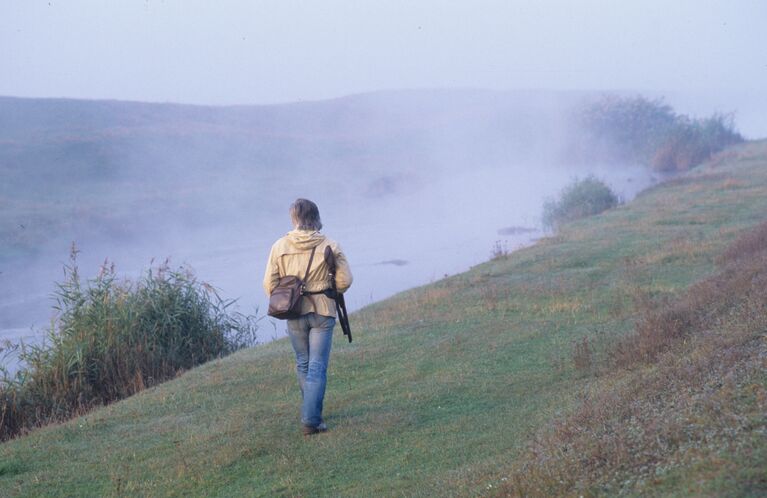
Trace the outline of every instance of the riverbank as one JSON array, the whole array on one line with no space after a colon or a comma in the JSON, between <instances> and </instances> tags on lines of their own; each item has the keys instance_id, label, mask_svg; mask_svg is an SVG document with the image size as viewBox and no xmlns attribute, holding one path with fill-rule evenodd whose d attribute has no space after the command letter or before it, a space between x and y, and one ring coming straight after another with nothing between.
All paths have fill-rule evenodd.
<instances>
[{"instance_id":1,"label":"riverbank","mask_svg":"<svg viewBox=\"0 0 767 498\"><path fill-rule=\"evenodd\" d=\"M636 292L672 299L683 294L692 283L716 273L716 260L732 241L763 220L767 207L767 141L739 145L716 161L641 194L631 203L569 226L558 235L461 273L368 306L352 314L355 343L345 344L339 334L331 362L326 407L329 432L307 440L300 436L297 409L300 396L295 384L290 344L279 340L188 371L179 378L66 423L42 429L0 446L0 488L10 496L141 494L201 496L216 495L284 495L351 496L383 494L466 496L491 494L505 483L515 464L540 429L583 406L581 397L600 375L577 366L574 345L595 337L595 363L605 347L634 330ZM627 483L626 493L685 494L692 484L699 493L738 496L743 489L759 490L758 469L764 467L763 454L733 453L733 463L749 470L734 481L721 478L730 466L702 465L686 460L657 460L655 481L638 482L620 478L637 470L629 468L582 485L583 494L603 494L597 480L605 477ZM703 462L717 462L716 448L691 445ZM754 397L757 391L745 385L742 395Z\"/></svg>"}]
</instances>

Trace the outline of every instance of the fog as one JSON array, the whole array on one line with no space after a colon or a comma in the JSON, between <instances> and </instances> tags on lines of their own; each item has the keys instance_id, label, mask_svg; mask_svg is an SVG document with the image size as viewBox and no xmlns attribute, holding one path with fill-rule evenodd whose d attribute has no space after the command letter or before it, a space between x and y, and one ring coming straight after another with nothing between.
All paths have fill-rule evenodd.
<instances>
[{"instance_id":1,"label":"fog","mask_svg":"<svg viewBox=\"0 0 767 498\"><path fill-rule=\"evenodd\" d=\"M476 0L471 2L336 0L317 2L257 0L150 0L127 2L101 2L90 0L5 0L0 6L0 47L0 95L47 97L101 98L208 104L274 103L324 99L381 89L466 87L495 89L622 90L699 93L749 92L762 94L767 85L765 58L767 4L761 0L724 1L720 0L624 0L617 2L598 0Z\"/></svg>"},{"instance_id":2,"label":"fog","mask_svg":"<svg viewBox=\"0 0 767 498\"><path fill-rule=\"evenodd\" d=\"M132 279L163 260L192 268L200 279L216 286L225 299L237 299L240 312L264 314L266 300L260 285L270 245L290 229L288 206L297 197L311 198L319 205L327 235L339 241L348 256L356 280L346 299L352 311L408 288L432 282L488 260L496 241L513 250L543 235L540 228L541 205L575 177L593 174L604 179L627 201L652 181L648 169L629 165L571 164L563 154L566 115L586 97L586 93L447 91L378 92L302 105L221 108L69 101L7 100L0 102L4 116L25 116L9 124L0 119L0 130L5 130L7 182L2 192L16 233L26 236L11 255L4 255L0 277L0 326L3 339L38 341L54 315L52 296L73 242L79 248L78 264L83 277L94 277L105 258L115 263L121 276ZM260 341L284 335L284 323L268 319L261 322ZM48 160L39 150L52 150Z\"/></svg>"},{"instance_id":3,"label":"fog","mask_svg":"<svg viewBox=\"0 0 767 498\"><path fill-rule=\"evenodd\" d=\"M696 116L735 111L738 127L748 139L767 136L767 62L764 55L766 5L762 1L726 2L479 1L475 2L253 2L237 0L218 2L174 1L114 2L5 1L0 7L0 216L0 338L38 340L53 316L51 296L74 241L83 277L95 276L105 258L115 263L121 275L131 278L169 257L172 265L188 265L246 312L266 307L260 281L270 244L290 229L287 208L297 196L318 202L327 233L347 251L356 280L346 299L354 310L408 288L434 281L487 260L496 241L514 249L539 238L541 205L575 177L593 174L607 181L626 201L655 180L638 165L583 163L568 155L569 113L584 100L604 92L664 98L680 112ZM283 324L264 320L260 334L263 341L283 334Z\"/></svg>"}]
</instances>

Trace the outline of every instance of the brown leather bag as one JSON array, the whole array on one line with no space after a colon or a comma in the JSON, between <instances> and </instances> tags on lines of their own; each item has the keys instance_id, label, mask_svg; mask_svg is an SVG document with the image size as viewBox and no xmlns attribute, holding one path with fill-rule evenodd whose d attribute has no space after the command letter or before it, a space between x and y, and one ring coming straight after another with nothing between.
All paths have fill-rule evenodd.
<instances>
[{"instance_id":1,"label":"brown leather bag","mask_svg":"<svg viewBox=\"0 0 767 498\"><path fill-rule=\"evenodd\" d=\"M297 276L285 276L280 278L277 285L273 290L270 295L268 311L268 315L278 319L293 319L301 316L301 306L302 298L305 292L305 282L308 276L316 249L316 245L312 250L305 274L303 280Z\"/></svg>"}]
</instances>

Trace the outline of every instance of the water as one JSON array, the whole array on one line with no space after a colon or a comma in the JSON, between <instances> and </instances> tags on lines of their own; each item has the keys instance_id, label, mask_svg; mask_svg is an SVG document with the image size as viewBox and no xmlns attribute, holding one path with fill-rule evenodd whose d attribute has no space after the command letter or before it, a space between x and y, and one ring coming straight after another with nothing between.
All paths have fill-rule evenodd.
<instances>
[{"instance_id":1,"label":"water","mask_svg":"<svg viewBox=\"0 0 767 498\"><path fill-rule=\"evenodd\" d=\"M555 196L574 176L592 173L605 180L626 200L651 183L649 172L640 168L574 168L519 165L511 168L488 167L453 171L392 195L370 196L368 191L351 191L335 195L311 185L320 208L325 226L323 232L340 242L349 260L354 276L354 284L347 294L347 304L352 311L406 289L425 284L466 270L489 259L495 243L499 240L510 249L529 244L542 234L540 227L541 208L545 200ZM239 311L265 310L267 301L261 286L265 262L272 243L290 229L287 210L293 196L276 196L261 207L262 212L273 213L254 224L242 224L234 218L229 225L204 226L152 243L110 245L97 241L80 243L79 266L83 277L94 276L105 256L115 262L119 273L128 277L136 277L147 268L151 260L160 261L170 256L172 264L186 264L194 269L198 277L220 289L223 298L238 300ZM0 294L0 338L14 341L39 342L54 315L52 297L54 282L63 279L62 266L66 260L67 248L62 244L58 257L43 258L22 268L6 269L0 277L3 284ZM261 321L259 339L262 343L285 335L285 323L271 319ZM511 226L530 228L514 235L500 235L498 231ZM296 196L310 189L309 184L296 187Z\"/></svg>"}]
</instances>

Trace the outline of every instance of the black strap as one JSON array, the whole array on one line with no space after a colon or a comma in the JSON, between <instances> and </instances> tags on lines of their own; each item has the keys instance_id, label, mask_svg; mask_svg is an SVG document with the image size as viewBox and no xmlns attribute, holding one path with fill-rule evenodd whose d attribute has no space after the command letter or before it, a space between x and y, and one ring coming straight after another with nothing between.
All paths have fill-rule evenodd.
<instances>
[{"instance_id":1,"label":"black strap","mask_svg":"<svg viewBox=\"0 0 767 498\"><path fill-rule=\"evenodd\" d=\"M323 294L327 297L331 299L335 299L337 294L335 290L331 286L331 288L324 289L319 291L308 291L304 290L302 295L312 295ZM311 266L311 261L314 255L314 251L316 250L316 246L312 249L312 254L310 258L310 264ZM305 283L307 278L309 268L307 268L307 273L304 278ZM335 278L332 273L333 280Z\"/></svg>"},{"instance_id":2,"label":"black strap","mask_svg":"<svg viewBox=\"0 0 767 498\"><path fill-rule=\"evenodd\" d=\"M337 292L332 289L333 288L327 288L329 289L325 289L318 291L304 291L303 294L306 295L315 295L322 294L331 299L336 299Z\"/></svg>"}]
</instances>

